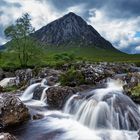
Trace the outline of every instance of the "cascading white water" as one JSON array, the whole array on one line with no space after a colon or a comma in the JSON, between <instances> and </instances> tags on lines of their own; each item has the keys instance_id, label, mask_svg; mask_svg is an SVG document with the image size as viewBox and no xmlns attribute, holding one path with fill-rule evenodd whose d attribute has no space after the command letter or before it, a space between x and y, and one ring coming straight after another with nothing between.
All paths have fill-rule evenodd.
<instances>
[{"instance_id":1,"label":"cascading white water","mask_svg":"<svg viewBox=\"0 0 140 140\"><path fill-rule=\"evenodd\" d=\"M94 129L101 128L115 129L120 130L118 129L131 130L135 130L139 128L140 126L140 114L138 110L138 107L126 96L122 93L122 87L119 85L118 87L118 83L114 82L110 81L112 82L109 82L107 88L99 89L94 90L90 92L85 96L80 99L80 95L76 97L75 95L68 100L65 106L64 111L66 113L72 114L74 119L87 126L90 128Z\"/></svg>"},{"instance_id":2,"label":"cascading white water","mask_svg":"<svg viewBox=\"0 0 140 140\"><path fill-rule=\"evenodd\" d=\"M47 87L43 90L41 97L40 101L41 100L42 101L46 101L47 100L46 91L47 89L48 91L49 86L45 86Z\"/></svg>"},{"instance_id":3,"label":"cascading white water","mask_svg":"<svg viewBox=\"0 0 140 140\"><path fill-rule=\"evenodd\" d=\"M102 88L93 90L88 92L78 93L70 97L66 103L64 107L63 111L52 111L44 110L41 112L40 108L38 113L45 116L46 121L40 120L39 125L36 126L36 129L39 129L40 131L49 135L49 133L54 134L60 132L57 136L52 138L52 140L138 140L138 136L137 131L140 126L140 111L138 107L130 98L123 94L123 89L121 83L117 81L109 81L106 88ZM43 101L45 96L46 86L42 94L41 100ZM37 127L41 127L40 129Z\"/></svg>"},{"instance_id":4,"label":"cascading white water","mask_svg":"<svg viewBox=\"0 0 140 140\"><path fill-rule=\"evenodd\" d=\"M36 83L29 86L22 95L23 96L19 97L22 101L27 101L32 100L33 96L33 93L36 88L40 86L40 87L44 87L43 94L42 92L40 101L43 101L41 102L45 101L46 97L45 96L46 91L49 87L47 84L47 83L46 79L44 79L40 82L42 83Z\"/></svg>"},{"instance_id":5,"label":"cascading white water","mask_svg":"<svg viewBox=\"0 0 140 140\"><path fill-rule=\"evenodd\" d=\"M41 83L37 83L30 85L25 91L22 95L23 96L19 97L22 101L26 101L31 100L33 96L33 92L37 86L41 85Z\"/></svg>"}]
</instances>

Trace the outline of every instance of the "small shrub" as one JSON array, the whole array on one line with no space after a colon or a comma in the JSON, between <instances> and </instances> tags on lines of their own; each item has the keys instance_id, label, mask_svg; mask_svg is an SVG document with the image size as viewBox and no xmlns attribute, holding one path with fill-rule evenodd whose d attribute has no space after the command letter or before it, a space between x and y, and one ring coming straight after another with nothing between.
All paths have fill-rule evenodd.
<instances>
[{"instance_id":1,"label":"small shrub","mask_svg":"<svg viewBox=\"0 0 140 140\"><path fill-rule=\"evenodd\" d=\"M65 53L61 53L59 54L55 54L54 56L54 60L61 61L71 61L75 60L75 56L72 52L71 54Z\"/></svg>"},{"instance_id":2,"label":"small shrub","mask_svg":"<svg viewBox=\"0 0 140 140\"><path fill-rule=\"evenodd\" d=\"M137 85L139 86L134 87L131 91L133 96L138 96L136 97L140 96L140 84Z\"/></svg>"},{"instance_id":3,"label":"small shrub","mask_svg":"<svg viewBox=\"0 0 140 140\"><path fill-rule=\"evenodd\" d=\"M84 77L81 72L76 70L73 68L70 69L65 73L60 76L60 81L61 85L68 86L77 86L85 83Z\"/></svg>"},{"instance_id":4,"label":"small shrub","mask_svg":"<svg viewBox=\"0 0 140 140\"><path fill-rule=\"evenodd\" d=\"M18 87L14 85L12 86L11 86L3 88L3 92L13 92L17 90L18 88Z\"/></svg>"}]
</instances>

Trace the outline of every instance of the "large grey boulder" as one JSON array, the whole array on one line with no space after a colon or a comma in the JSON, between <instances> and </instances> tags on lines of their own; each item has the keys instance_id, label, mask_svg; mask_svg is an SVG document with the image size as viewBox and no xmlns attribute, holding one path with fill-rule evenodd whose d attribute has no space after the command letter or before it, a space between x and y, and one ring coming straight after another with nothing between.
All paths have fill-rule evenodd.
<instances>
[{"instance_id":1,"label":"large grey boulder","mask_svg":"<svg viewBox=\"0 0 140 140\"><path fill-rule=\"evenodd\" d=\"M29 113L28 108L21 102L19 98L14 95L9 94L7 93L3 93L5 94L0 94L0 125L3 127L5 127L18 124L28 120L30 116Z\"/></svg>"}]
</instances>

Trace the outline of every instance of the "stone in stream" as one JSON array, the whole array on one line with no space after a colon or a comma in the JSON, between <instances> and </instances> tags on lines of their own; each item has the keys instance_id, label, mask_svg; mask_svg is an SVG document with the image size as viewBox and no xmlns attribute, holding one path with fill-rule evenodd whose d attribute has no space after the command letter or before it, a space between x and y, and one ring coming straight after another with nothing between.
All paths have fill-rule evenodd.
<instances>
[{"instance_id":1,"label":"stone in stream","mask_svg":"<svg viewBox=\"0 0 140 140\"><path fill-rule=\"evenodd\" d=\"M57 109L61 109L65 106L64 105L68 98L74 94L78 93L77 92L86 90L91 88L91 87L84 85L82 85L78 87L67 87L69 86L61 87L63 86L50 87L46 92L47 100L47 104L48 104L50 108Z\"/></svg>"},{"instance_id":2,"label":"stone in stream","mask_svg":"<svg viewBox=\"0 0 140 140\"><path fill-rule=\"evenodd\" d=\"M37 87L36 87L33 93L33 99L38 100L42 99L41 98L41 94L42 96L43 90L46 88L44 87L39 86Z\"/></svg>"},{"instance_id":3,"label":"stone in stream","mask_svg":"<svg viewBox=\"0 0 140 140\"><path fill-rule=\"evenodd\" d=\"M0 140L17 140L14 136L8 133L0 133Z\"/></svg>"},{"instance_id":4,"label":"stone in stream","mask_svg":"<svg viewBox=\"0 0 140 140\"><path fill-rule=\"evenodd\" d=\"M3 93L5 94L0 94L0 125L3 127L7 127L13 125L19 124L23 122L28 120L30 116L28 110L28 109L20 100L19 98L14 95L9 94L7 93Z\"/></svg>"}]
</instances>

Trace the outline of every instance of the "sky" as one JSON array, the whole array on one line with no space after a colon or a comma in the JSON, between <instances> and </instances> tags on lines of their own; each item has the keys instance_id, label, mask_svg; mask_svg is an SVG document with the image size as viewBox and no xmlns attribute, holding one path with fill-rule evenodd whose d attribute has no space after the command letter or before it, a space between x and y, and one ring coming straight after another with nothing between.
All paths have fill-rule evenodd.
<instances>
[{"instance_id":1,"label":"sky","mask_svg":"<svg viewBox=\"0 0 140 140\"><path fill-rule=\"evenodd\" d=\"M8 25L14 24L15 20L23 15L23 13L29 13L32 19L32 24L36 30L46 25L52 21L70 12L73 12L81 16L86 22L94 27L103 37L111 42L113 46L120 50L124 52L131 53L140 53L140 0L0 0L0 45L5 43L8 40L4 36L4 30Z\"/></svg>"}]
</instances>

